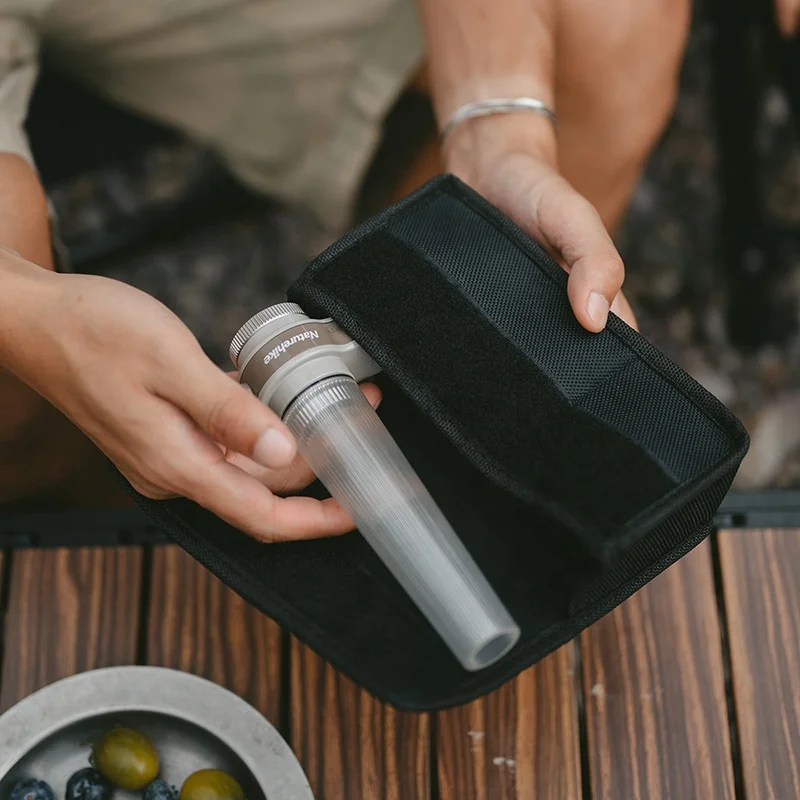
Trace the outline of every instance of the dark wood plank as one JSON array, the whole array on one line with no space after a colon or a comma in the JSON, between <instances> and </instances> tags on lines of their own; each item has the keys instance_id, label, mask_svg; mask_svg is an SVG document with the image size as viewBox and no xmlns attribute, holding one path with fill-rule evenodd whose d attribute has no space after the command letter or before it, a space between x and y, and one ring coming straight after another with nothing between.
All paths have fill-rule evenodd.
<instances>
[{"instance_id":1,"label":"dark wood plank","mask_svg":"<svg viewBox=\"0 0 800 800\"><path fill-rule=\"evenodd\" d=\"M135 663L138 634L142 564L142 554L138 548L84 548L74 549L16 551L12 556L8 607L6 612L0 706L5 709L34 691L56 680L76 673L100 667Z\"/></svg>"},{"instance_id":2,"label":"dark wood plank","mask_svg":"<svg viewBox=\"0 0 800 800\"><path fill-rule=\"evenodd\" d=\"M728 531L719 533L720 558L728 623L732 673L744 781L747 798L769 799L800 798L800 530L763 530L759 531Z\"/></svg>"},{"instance_id":3,"label":"dark wood plank","mask_svg":"<svg viewBox=\"0 0 800 800\"><path fill-rule=\"evenodd\" d=\"M680 798L733 798L734 791L719 623L716 603L710 547L707 541L585 632L581 637L591 782L594 796L608 800L650 800Z\"/></svg>"},{"instance_id":4,"label":"dark wood plank","mask_svg":"<svg viewBox=\"0 0 800 800\"><path fill-rule=\"evenodd\" d=\"M159 547L154 550L151 575L147 646L147 663L194 673L227 687L248 701L276 725L279 721L281 694L281 631L274 622L249 605L182 550L176 547Z\"/></svg>"},{"instance_id":5,"label":"dark wood plank","mask_svg":"<svg viewBox=\"0 0 800 800\"><path fill-rule=\"evenodd\" d=\"M379 703L297 641L292 643L291 715L292 745L306 772L317 800L426 800L430 798L429 763L429 721L427 716L398 712Z\"/></svg>"},{"instance_id":6,"label":"dark wood plank","mask_svg":"<svg viewBox=\"0 0 800 800\"><path fill-rule=\"evenodd\" d=\"M441 800L528 800L576 800L581 797L580 750L578 717L579 681L576 671L576 644L570 643L488 696L463 707L439 713L437 737L438 773Z\"/></svg>"}]
</instances>

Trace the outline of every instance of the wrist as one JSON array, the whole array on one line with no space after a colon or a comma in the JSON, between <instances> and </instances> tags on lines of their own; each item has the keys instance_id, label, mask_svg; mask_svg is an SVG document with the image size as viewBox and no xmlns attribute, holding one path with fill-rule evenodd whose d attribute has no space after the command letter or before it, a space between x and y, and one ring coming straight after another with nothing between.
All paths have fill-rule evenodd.
<instances>
[{"instance_id":1,"label":"wrist","mask_svg":"<svg viewBox=\"0 0 800 800\"><path fill-rule=\"evenodd\" d=\"M498 98L533 97L552 109L555 101L552 75L547 74L543 67L534 72L520 74L484 75L462 79L445 90L436 86L433 95L435 110L440 129L457 109L467 104Z\"/></svg>"},{"instance_id":2,"label":"wrist","mask_svg":"<svg viewBox=\"0 0 800 800\"><path fill-rule=\"evenodd\" d=\"M551 120L541 114L528 112L515 112L468 119L454 128L443 144L442 159L446 171L456 175L480 190L479 185L491 175L501 163L514 156L521 155L538 160L551 169L557 169L557 141L555 128Z\"/></svg>"}]
</instances>

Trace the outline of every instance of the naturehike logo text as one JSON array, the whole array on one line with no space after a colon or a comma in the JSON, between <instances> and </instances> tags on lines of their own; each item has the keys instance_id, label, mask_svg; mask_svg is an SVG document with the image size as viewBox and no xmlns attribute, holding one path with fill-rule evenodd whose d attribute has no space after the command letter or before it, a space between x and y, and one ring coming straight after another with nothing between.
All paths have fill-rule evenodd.
<instances>
[{"instance_id":1,"label":"naturehike logo text","mask_svg":"<svg viewBox=\"0 0 800 800\"><path fill-rule=\"evenodd\" d=\"M303 341L319 339L319 332L310 330L303 333L297 334L286 340L280 343L268 353L264 356L263 360L264 364L268 364L281 356L292 346Z\"/></svg>"}]
</instances>

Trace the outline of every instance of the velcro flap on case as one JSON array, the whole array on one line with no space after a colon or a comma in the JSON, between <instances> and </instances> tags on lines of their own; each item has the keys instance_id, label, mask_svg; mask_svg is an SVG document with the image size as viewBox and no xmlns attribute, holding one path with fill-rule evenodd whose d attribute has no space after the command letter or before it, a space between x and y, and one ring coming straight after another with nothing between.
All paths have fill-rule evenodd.
<instances>
[{"instance_id":1,"label":"velcro flap on case","mask_svg":"<svg viewBox=\"0 0 800 800\"><path fill-rule=\"evenodd\" d=\"M597 558L610 564L619 550L653 525L649 513L667 496L693 484L729 457L737 427L725 409L613 314L607 329L598 335L585 331L574 317L566 295L567 276L545 252L482 199L453 177L439 178L411 200L317 258L289 292L308 312L333 316L380 363L388 377L486 477L524 501L540 506L578 536Z\"/></svg>"}]
</instances>

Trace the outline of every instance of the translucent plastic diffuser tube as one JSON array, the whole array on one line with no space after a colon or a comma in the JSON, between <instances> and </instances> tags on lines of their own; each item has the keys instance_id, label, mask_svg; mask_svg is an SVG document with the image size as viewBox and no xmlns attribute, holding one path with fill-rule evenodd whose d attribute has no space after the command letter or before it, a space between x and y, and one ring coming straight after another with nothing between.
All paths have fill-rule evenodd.
<instances>
[{"instance_id":1,"label":"translucent plastic diffuser tube","mask_svg":"<svg viewBox=\"0 0 800 800\"><path fill-rule=\"evenodd\" d=\"M297 439L299 451L319 478L352 518L359 530L466 670L478 670L502 658L518 641L519 629L357 385L381 371L379 365L331 319L311 319L294 303L282 303L261 311L244 324L231 341L230 355L239 372L239 381L283 419Z\"/></svg>"},{"instance_id":2,"label":"translucent plastic diffuser tube","mask_svg":"<svg viewBox=\"0 0 800 800\"><path fill-rule=\"evenodd\" d=\"M351 516L359 530L466 670L479 670L500 659L513 647L519 636L519 629L379 418L352 377L336 376L323 379L298 395L284 415L284 421L297 439L299 451L325 486Z\"/></svg>"}]
</instances>

